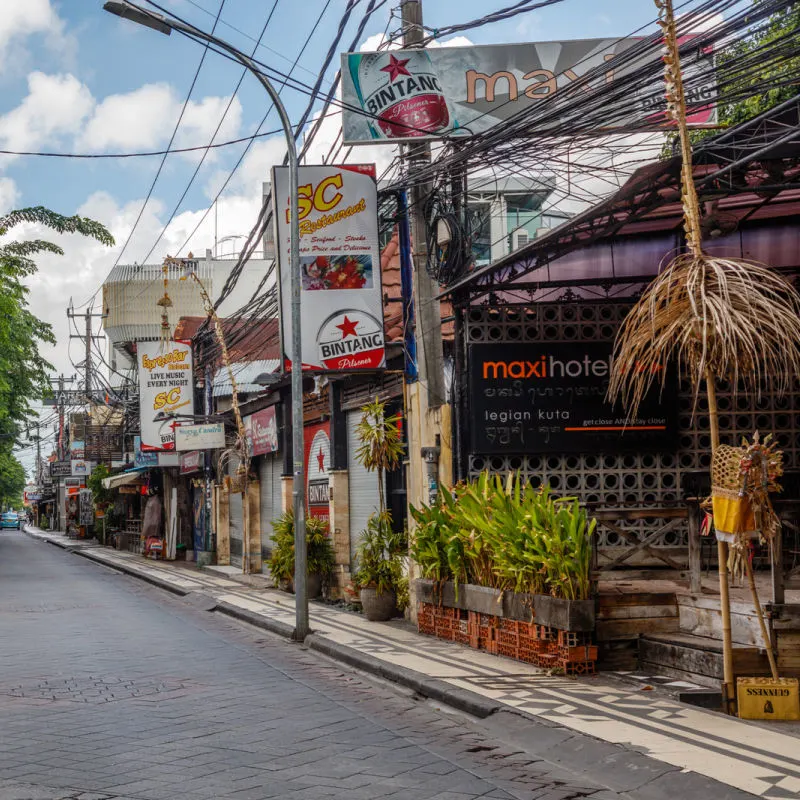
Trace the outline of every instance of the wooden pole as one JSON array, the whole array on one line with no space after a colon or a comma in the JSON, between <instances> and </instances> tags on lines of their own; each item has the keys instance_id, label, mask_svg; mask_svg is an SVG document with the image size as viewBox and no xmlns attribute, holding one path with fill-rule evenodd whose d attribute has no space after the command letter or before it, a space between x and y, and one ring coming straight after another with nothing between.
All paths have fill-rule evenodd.
<instances>
[{"instance_id":1,"label":"wooden pole","mask_svg":"<svg viewBox=\"0 0 800 800\"><path fill-rule=\"evenodd\" d=\"M720 593L720 605L723 639L723 704L725 712L731 714L734 710L734 685L732 639L728 570L728 546L726 542L718 540L718 566ZM712 457L717 451L719 443L718 411L714 376L708 366L705 373L706 388L709 410L709 419L712 449Z\"/></svg>"},{"instance_id":2,"label":"wooden pole","mask_svg":"<svg viewBox=\"0 0 800 800\"><path fill-rule=\"evenodd\" d=\"M760 603L751 563L749 557L745 556L745 566L752 596L758 619L762 637L767 654L773 679L777 681L779 677L778 670L770 639L764 618L763 611Z\"/></svg>"}]
</instances>

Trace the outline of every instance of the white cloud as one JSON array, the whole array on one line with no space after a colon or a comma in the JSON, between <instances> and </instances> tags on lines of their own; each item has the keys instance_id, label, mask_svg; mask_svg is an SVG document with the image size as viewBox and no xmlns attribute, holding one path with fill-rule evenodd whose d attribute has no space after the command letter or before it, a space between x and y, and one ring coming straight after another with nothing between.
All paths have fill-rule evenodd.
<instances>
[{"instance_id":1,"label":"white cloud","mask_svg":"<svg viewBox=\"0 0 800 800\"><path fill-rule=\"evenodd\" d=\"M50 0L12 0L4 3L0 17L0 74L12 64L17 66L27 59L28 54L21 45L21 41L34 34L44 35L51 50L67 56L73 50L74 42L64 32L64 25L51 4Z\"/></svg>"},{"instance_id":2,"label":"white cloud","mask_svg":"<svg viewBox=\"0 0 800 800\"><path fill-rule=\"evenodd\" d=\"M77 133L85 119L91 111L94 103L91 93L80 81L71 74L57 75L48 75L41 72L33 72L28 75L28 94L19 105L0 118L0 139L7 150L27 150L36 148L46 142L64 135Z\"/></svg>"},{"instance_id":3,"label":"white cloud","mask_svg":"<svg viewBox=\"0 0 800 800\"><path fill-rule=\"evenodd\" d=\"M168 83L147 84L127 93L109 95L97 105L79 140L79 146L92 150L120 149L124 150L153 149L167 143L177 121L184 101ZM231 97L209 96L197 101L190 101L185 110L174 146L179 147L201 146L209 142ZM241 124L242 110L238 97L234 99L217 136L217 142L236 137ZM191 154L192 159L199 156Z\"/></svg>"},{"instance_id":4,"label":"white cloud","mask_svg":"<svg viewBox=\"0 0 800 800\"><path fill-rule=\"evenodd\" d=\"M0 214L3 214L17 207L19 196L19 192L13 179L6 177L0 177Z\"/></svg>"}]
</instances>

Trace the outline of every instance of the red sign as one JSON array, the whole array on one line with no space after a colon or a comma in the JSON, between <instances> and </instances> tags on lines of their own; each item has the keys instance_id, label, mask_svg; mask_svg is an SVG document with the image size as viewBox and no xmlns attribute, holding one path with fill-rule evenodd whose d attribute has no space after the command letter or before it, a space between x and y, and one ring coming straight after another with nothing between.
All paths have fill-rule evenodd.
<instances>
[{"instance_id":1,"label":"red sign","mask_svg":"<svg viewBox=\"0 0 800 800\"><path fill-rule=\"evenodd\" d=\"M329 480L330 458L329 422L304 427L305 459L306 485L307 503L309 516L329 520Z\"/></svg>"},{"instance_id":2,"label":"red sign","mask_svg":"<svg viewBox=\"0 0 800 800\"><path fill-rule=\"evenodd\" d=\"M244 422L250 449L251 456L255 456L277 452L279 448L278 432L275 406L271 406L244 418Z\"/></svg>"},{"instance_id":3,"label":"red sign","mask_svg":"<svg viewBox=\"0 0 800 800\"><path fill-rule=\"evenodd\" d=\"M204 467L204 451L192 451L180 454L180 458L179 467L181 475L191 474L201 471Z\"/></svg>"}]
</instances>

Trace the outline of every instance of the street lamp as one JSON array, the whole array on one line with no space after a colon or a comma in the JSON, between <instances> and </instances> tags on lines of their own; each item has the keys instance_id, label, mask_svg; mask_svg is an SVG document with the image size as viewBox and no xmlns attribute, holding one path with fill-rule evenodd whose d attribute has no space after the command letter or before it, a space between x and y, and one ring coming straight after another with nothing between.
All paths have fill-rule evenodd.
<instances>
[{"instance_id":1,"label":"street lamp","mask_svg":"<svg viewBox=\"0 0 800 800\"><path fill-rule=\"evenodd\" d=\"M276 90L251 58L223 40L179 20L151 12L125 0L109 0L104 5L104 9L115 15L168 35L174 30L214 45L229 53L250 71L268 93L279 115L286 139L290 176L290 256L291 278L291 341L290 356L292 365L291 386L291 400L293 427L293 503L295 534L295 566L296 620L294 637L301 642L309 632L308 618L307 569L305 526L305 501L301 331L300 312L300 276L298 198L298 161L293 129L285 108Z\"/></svg>"}]
</instances>

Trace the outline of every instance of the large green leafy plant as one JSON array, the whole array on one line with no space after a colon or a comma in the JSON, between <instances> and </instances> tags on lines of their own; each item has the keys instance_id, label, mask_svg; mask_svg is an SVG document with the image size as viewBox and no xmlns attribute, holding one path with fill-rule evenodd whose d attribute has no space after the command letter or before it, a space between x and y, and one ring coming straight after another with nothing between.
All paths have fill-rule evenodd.
<instances>
[{"instance_id":1,"label":"large green leafy plant","mask_svg":"<svg viewBox=\"0 0 800 800\"><path fill-rule=\"evenodd\" d=\"M274 544L269 563L270 572L275 581L290 581L294 580L295 564L294 535L294 517L292 511L286 511L272 523L274 532L271 538ZM307 568L308 574L318 574L328 578L334 569L334 552L330 539L328 522L309 515L306 519Z\"/></svg>"},{"instance_id":2,"label":"large green leafy plant","mask_svg":"<svg viewBox=\"0 0 800 800\"><path fill-rule=\"evenodd\" d=\"M456 583L470 583L504 590L551 595L566 599L586 599L590 592L591 539L596 524L574 498L556 498L547 486L537 490L514 474L505 479L484 472L474 481L456 486L451 490L442 487L437 504L410 509L416 525L411 554L419 566L422 577L437 581L452 580Z\"/></svg>"}]
</instances>

